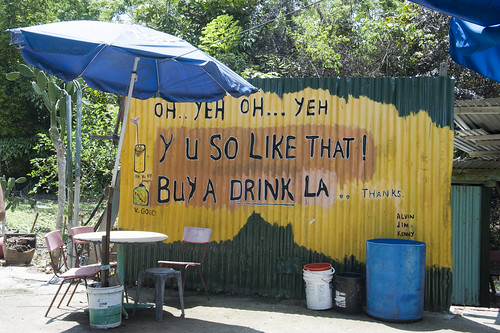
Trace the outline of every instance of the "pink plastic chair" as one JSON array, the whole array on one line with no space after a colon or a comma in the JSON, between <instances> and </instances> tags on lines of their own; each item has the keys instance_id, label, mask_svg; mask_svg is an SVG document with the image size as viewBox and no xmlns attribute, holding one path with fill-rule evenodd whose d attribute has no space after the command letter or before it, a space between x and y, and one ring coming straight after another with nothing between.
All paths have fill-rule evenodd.
<instances>
[{"instance_id":1,"label":"pink plastic chair","mask_svg":"<svg viewBox=\"0 0 500 333\"><path fill-rule=\"evenodd\" d=\"M77 265L80 266L79 258L80 254L85 253L84 246L91 242L78 240L74 238L77 234L94 232L94 228L91 226L81 226L79 227L75 227L71 228L72 241L74 245ZM85 266L97 266L100 270L101 264L99 260L98 254L96 249L94 249L96 263L87 265ZM110 268L114 268L115 274L117 278L117 282L120 283L120 278L119 280L117 269L116 271L117 262L109 262ZM125 294L125 299L128 304L128 295L127 290L128 289L124 288ZM89 256L91 251L88 251Z\"/></svg>"},{"instance_id":2,"label":"pink plastic chair","mask_svg":"<svg viewBox=\"0 0 500 333\"><path fill-rule=\"evenodd\" d=\"M95 265L78 267L69 269L67 264L62 237L59 230L55 230L45 235L45 237L51 261L52 267L56 276L62 279L59 287L50 304L45 316L46 318L65 281L69 281L69 284L57 307L59 308L70 287L73 282L77 282L67 304L68 306L81 280L83 279L87 288L87 279L90 278L96 277L100 271L100 267ZM62 267L66 270L62 273L59 273L59 263L61 257L63 266Z\"/></svg>"},{"instance_id":3,"label":"pink plastic chair","mask_svg":"<svg viewBox=\"0 0 500 333\"><path fill-rule=\"evenodd\" d=\"M180 254L179 261L157 261L161 268L162 266L173 267L178 267L184 269L183 278L183 292L185 287L186 273L188 268L193 267L197 269L199 275L207 297L209 300L209 296L201 271L201 267L205 259L211 237L212 229L206 228L189 227L185 227L184 230L183 237ZM204 246L203 254L200 260L196 262L187 261L183 261L183 257L185 249L186 244L192 244Z\"/></svg>"},{"instance_id":4,"label":"pink plastic chair","mask_svg":"<svg viewBox=\"0 0 500 333\"><path fill-rule=\"evenodd\" d=\"M74 238L77 235L83 233L87 233L94 232L94 228L91 226L82 226L78 227L75 227L71 228L72 241L74 245L76 257L76 262L79 267L80 265L80 257L82 254L86 254L90 256L90 249L84 249L85 245L89 244L91 242L78 240ZM97 249L94 249L95 257L95 262L99 264ZM116 262L115 265L116 267Z\"/></svg>"}]
</instances>

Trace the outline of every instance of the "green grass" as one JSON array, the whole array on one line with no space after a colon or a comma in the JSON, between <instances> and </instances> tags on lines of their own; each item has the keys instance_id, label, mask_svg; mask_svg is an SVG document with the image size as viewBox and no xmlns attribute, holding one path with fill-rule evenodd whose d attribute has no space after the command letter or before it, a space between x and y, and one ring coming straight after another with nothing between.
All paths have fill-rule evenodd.
<instances>
[{"instance_id":1,"label":"green grass","mask_svg":"<svg viewBox=\"0 0 500 333\"><path fill-rule=\"evenodd\" d=\"M7 229L17 230L20 232L29 232L33 227L33 232L38 233L46 233L55 229L56 225L57 211L57 202L56 198L52 199L48 198L37 198L35 205L30 204L27 200L23 202L13 211L11 210L7 211L6 222ZM80 203L80 212L79 216L80 224L86 223L97 203L96 201L85 201ZM102 204L97 213L89 224L94 225L97 221L104 208ZM67 206L65 212L65 217L67 220ZM38 212L38 218L35 220Z\"/></svg>"}]
</instances>

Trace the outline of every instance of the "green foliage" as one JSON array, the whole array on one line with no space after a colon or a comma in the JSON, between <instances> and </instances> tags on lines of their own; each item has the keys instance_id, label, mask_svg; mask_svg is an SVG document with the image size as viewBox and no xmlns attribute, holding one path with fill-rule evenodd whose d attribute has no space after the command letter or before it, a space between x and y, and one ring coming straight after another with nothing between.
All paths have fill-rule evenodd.
<instances>
[{"instance_id":1,"label":"green foliage","mask_svg":"<svg viewBox=\"0 0 500 333\"><path fill-rule=\"evenodd\" d=\"M19 63L18 68L20 75L25 76L23 77L31 78L35 76L35 74L34 70L29 66L24 64L20 64ZM38 75L37 73L36 75Z\"/></svg>"},{"instance_id":2,"label":"green foliage","mask_svg":"<svg viewBox=\"0 0 500 333\"><path fill-rule=\"evenodd\" d=\"M241 32L242 28L238 25L239 21L234 21L232 16L226 14L219 16L206 25L202 30L201 44L200 47L203 51L215 56L218 54L226 54L233 51L237 51L237 45L240 39L239 33Z\"/></svg>"},{"instance_id":3,"label":"green foliage","mask_svg":"<svg viewBox=\"0 0 500 333\"><path fill-rule=\"evenodd\" d=\"M360 44L359 53L358 57L362 59L364 63L377 61L378 66L374 67L366 74L380 76L380 75L391 76L414 75L422 70L423 61L432 51L436 46L438 42L433 34L427 34L417 18L421 8L412 4L404 3L394 8L389 14L375 18L368 16L360 17L359 21L361 25L361 33L369 42Z\"/></svg>"},{"instance_id":4,"label":"green foliage","mask_svg":"<svg viewBox=\"0 0 500 333\"><path fill-rule=\"evenodd\" d=\"M399 76L428 75L439 66L440 61L449 61L446 42L447 34L443 33L447 28L447 21L444 16L407 2L396 0L377 1L373 0L347 1L329 0L315 5L295 16L293 20L296 27L289 30L300 58L308 60L309 65L303 68L311 74L317 76Z\"/></svg>"},{"instance_id":5,"label":"green foliage","mask_svg":"<svg viewBox=\"0 0 500 333\"><path fill-rule=\"evenodd\" d=\"M16 184L20 184L26 182L26 178L24 177L15 178L13 177L7 178L4 174L0 179L0 183L2 187L4 199L6 204L5 209L6 211L10 209L13 211L16 209L20 202L20 198L14 195L13 191Z\"/></svg>"},{"instance_id":6,"label":"green foliage","mask_svg":"<svg viewBox=\"0 0 500 333\"><path fill-rule=\"evenodd\" d=\"M39 109L33 98L33 92L26 82L16 84L10 83L3 74L16 71L19 63L22 63L22 58L20 52L14 47L10 45L10 35L4 31L11 28L27 26L53 20L52 1L28 0L21 1L4 1L0 2L0 42L0 80L0 137L27 137L32 136L41 128L45 127L47 118L39 115Z\"/></svg>"},{"instance_id":7,"label":"green foliage","mask_svg":"<svg viewBox=\"0 0 500 333\"><path fill-rule=\"evenodd\" d=\"M117 101L114 96L97 92L88 88L85 93L90 100L83 104L82 121L81 180L81 192L83 196L92 197L101 195L106 187L110 184L113 165L116 154L116 148L111 141L91 139L92 135L109 135L115 124L118 111ZM57 160L54 148L47 134L40 133L38 143L35 148L39 157L31 159L32 170L29 175L37 180L32 191L38 193L42 191L49 193L54 193L58 187L57 168ZM75 151L75 136L72 140L73 146L71 150ZM74 120L73 129L76 125L76 118Z\"/></svg>"},{"instance_id":8,"label":"green foliage","mask_svg":"<svg viewBox=\"0 0 500 333\"><path fill-rule=\"evenodd\" d=\"M490 238L489 242L490 246L490 250L500 250L500 200L499 195L497 190L493 189L491 199L491 210L489 228L489 232Z\"/></svg>"},{"instance_id":9,"label":"green foliage","mask_svg":"<svg viewBox=\"0 0 500 333\"><path fill-rule=\"evenodd\" d=\"M130 19L130 16L128 14L127 4L135 1L111 0L94 0L89 3L88 8L89 12L96 14L94 19L101 21L121 21L122 16L126 19Z\"/></svg>"},{"instance_id":10,"label":"green foliage","mask_svg":"<svg viewBox=\"0 0 500 333\"><path fill-rule=\"evenodd\" d=\"M83 20L94 20L98 18L100 14L100 9L93 4L94 0L50 0L52 13L52 15L56 16L56 21Z\"/></svg>"},{"instance_id":11,"label":"green foliage","mask_svg":"<svg viewBox=\"0 0 500 333\"><path fill-rule=\"evenodd\" d=\"M70 95L74 107L76 100L77 84L73 82L64 82L36 68L22 64L19 64L17 73L8 73L7 77L13 81L21 77L30 79L33 90L43 102L50 115L50 121L51 125L48 134L42 132L38 134L39 142L34 146L37 156L31 159L32 169L29 175L38 180L33 189L34 193L42 190L53 192L59 187L58 162L54 147L60 142L66 145L66 96ZM93 110L87 108L82 117L82 159L81 163L82 173L82 192L91 195L98 195L102 193L105 186L109 184L115 149L111 142L100 142L90 139L91 134L101 134L110 128L114 128L112 123L117 113L116 98L108 98L109 94L105 94L87 89L89 97L94 103ZM103 103L113 103L105 108ZM79 86L84 82L80 79ZM77 141L73 138L73 144Z\"/></svg>"},{"instance_id":12,"label":"green foliage","mask_svg":"<svg viewBox=\"0 0 500 333\"><path fill-rule=\"evenodd\" d=\"M38 141L34 148L36 152L37 157L30 159L32 170L29 174L30 177L37 180L32 190L35 193L39 193L42 189L47 193L55 193L58 187L57 161L57 157L55 153L55 149L48 135L44 133L40 133L37 135Z\"/></svg>"},{"instance_id":13,"label":"green foliage","mask_svg":"<svg viewBox=\"0 0 500 333\"><path fill-rule=\"evenodd\" d=\"M4 32L0 34L0 72L0 138L12 139L35 138L37 133L46 131L49 126L50 116L45 110L45 102L35 93L29 80L10 81L23 74L30 74L23 71L28 67L17 67L24 62L18 49L10 44L10 35L4 31L12 28L23 27L50 22L79 19L97 19L101 13L99 7L94 5L95 0L25 0L21 1L0 1L0 31ZM24 166L21 159L13 161L9 160L2 160L2 171L13 175L17 170L11 171L14 166L20 171L16 172L24 175L29 168L29 161L32 155L24 155ZM36 80L40 87L45 91L41 81ZM10 164L9 169L4 168L6 163ZM110 3L123 1L109 0ZM7 77L4 73L11 73Z\"/></svg>"},{"instance_id":14,"label":"green foliage","mask_svg":"<svg viewBox=\"0 0 500 333\"><path fill-rule=\"evenodd\" d=\"M18 72L11 72L6 74L6 78L10 81L14 81L18 79L20 77L20 73Z\"/></svg>"},{"instance_id":15,"label":"green foliage","mask_svg":"<svg viewBox=\"0 0 500 333\"><path fill-rule=\"evenodd\" d=\"M299 0L50 0L21 0L0 2L0 26L1 30L49 22L78 19L95 19L107 21L130 21L178 36L201 48L247 78L329 76L383 76L436 75L440 62L450 63L449 75L456 77L457 98L499 97L500 85L452 62L448 54L448 17L403 0L325 0L310 6L311 2ZM64 125L64 90L70 92L73 88L42 73L19 65L24 63L18 50L9 44L9 34L3 33L0 39L0 138L20 138L19 142L9 141L0 142L0 152L5 151L9 157L1 157L0 171L9 174L22 162L22 157L12 160L14 154L8 145L14 146L26 138L38 138L35 133L46 133L50 123L59 123L61 131ZM47 181L51 178L48 166L52 161L48 154L54 154L43 147L46 141L42 140L34 153L39 154L36 160L25 154L24 161L32 159L36 170L33 174L47 174ZM101 171L93 174L88 186L98 189L98 184L91 185L94 180L101 184L108 176L108 157L96 164L88 158L88 172L94 167ZM102 101L104 95L86 91L86 96L97 109L112 110L108 105L117 105L116 101ZM103 153L110 143L89 140L87 148L98 156L110 156ZM109 131L115 124L107 124L111 127L95 130L99 135ZM19 175L25 174L26 166L19 168ZM46 188L43 180L37 188ZM56 134L62 139L63 130ZM24 147L21 151L29 153Z\"/></svg>"},{"instance_id":16,"label":"green foliage","mask_svg":"<svg viewBox=\"0 0 500 333\"><path fill-rule=\"evenodd\" d=\"M76 100L76 89L73 82L66 83L61 80L34 67L23 64L18 64L18 72L8 73L6 76L8 80L16 80L21 77L32 80L31 85L33 90L42 100L50 115L50 124L51 138L54 144L56 139L63 140L66 132L66 96L70 95L72 100Z\"/></svg>"},{"instance_id":17,"label":"green foliage","mask_svg":"<svg viewBox=\"0 0 500 333\"><path fill-rule=\"evenodd\" d=\"M0 140L0 154L5 161L12 159L20 158L30 153L31 149L33 148L34 140L33 138L5 138Z\"/></svg>"},{"instance_id":18,"label":"green foliage","mask_svg":"<svg viewBox=\"0 0 500 333\"><path fill-rule=\"evenodd\" d=\"M179 12L179 8L180 4L178 0L155 0L151 1L137 1L139 4L135 6L135 10L130 11L129 14L134 21L144 24L154 29L166 32L170 34L185 38L189 34L186 30L187 27L183 23L186 17Z\"/></svg>"},{"instance_id":19,"label":"green foliage","mask_svg":"<svg viewBox=\"0 0 500 333\"><path fill-rule=\"evenodd\" d=\"M33 148L36 142L36 138L34 137L25 138L19 137L12 138L0 138L0 174L4 174L16 177L20 177L21 175L25 175L29 173L29 165L26 164L26 158L30 158L33 157Z\"/></svg>"},{"instance_id":20,"label":"green foliage","mask_svg":"<svg viewBox=\"0 0 500 333\"><path fill-rule=\"evenodd\" d=\"M113 101L113 97L108 94L98 94L91 102L91 104L85 107L82 116L82 143L81 160L82 176L81 183L82 189L81 193L88 197L100 196L111 182L112 172L116 155L116 148L111 140L100 140L92 139L92 135L111 135L114 128L118 112L118 108L117 104L105 104Z\"/></svg>"},{"instance_id":21,"label":"green foliage","mask_svg":"<svg viewBox=\"0 0 500 333\"><path fill-rule=\"evenodd\" d=\"M257 66L252 68L247 68L243 71L241 75L243 77L247 79L260 78L264 79L267 78L279 78L281 74L274 72L270 72L264 73L259 71Z\"/></svg>"},{"instance_id":22,"label":"green foliage","mask_svg":"<svg viewBox=\"0 0 500 333\"><path fill-rule=\"evenodd\" d=\"M333 22L323 22L325 19L320 10L311 10L307 17L302 15L294 18L295 23L301 28L290 32L296 43L297 50L300 52L305 52L312 61L319 63L325 68L332 68L335 74L339 74L339 67L343 66L340 61L341 57L337 50L340 43L346 43L350 41L348 37L339 33ZM346 7L341 5L339 0L338 7Z\"/></svg>"},{"instance_id":23,"label":"green foliage","mask_svg":"<svg viewBox=\"0 0 500 333\"><path fill-rule=\"evenodd\" d=\"M237 72L242 72L248 65L247 55L242 51L244 46L241 42L241 36L239 35L242 29L238 24L238 21L234 21L232 16L226 14L224 15L220 15L205 26L202 30L202 35L200 39L201 43L200 48L223 63L227 65Z\"/></svg>"},{"instance_id":24,"label":"green foliage","mask_svg":"<svg viewBox=\"0 0 500 333\"><path fill-rule=\"evenodd\" d=\"M262 1L260 0L234 0L230 1L224 0L137 0L133 1L121 1L125 6L121 9L121 13L126 12L132 21L147 25L152 28L172 34L182 38L195 45L200 44L200 36L202 36L202 29L220 15L227 15L232 16L235 21L239 21L241 26L247 26L251 24L253 15Z\"/></svg>"}]
</instances>

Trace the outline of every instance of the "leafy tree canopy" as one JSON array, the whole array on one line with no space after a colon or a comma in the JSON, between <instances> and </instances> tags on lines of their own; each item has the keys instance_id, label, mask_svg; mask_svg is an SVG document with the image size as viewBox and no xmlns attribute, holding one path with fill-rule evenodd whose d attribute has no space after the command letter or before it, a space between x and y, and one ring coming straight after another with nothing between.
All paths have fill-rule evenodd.
<instances>
[{"instance_id":1,"label":"leafy tree canopy","mask_svg":"<svg viewBox=\"0 0 500 333\"><path fill-rule=\"evenodd\" d=\"M25 0L21 1L5 0L0 5L0 30L56 21L86 19L142 24L180 37L201 48L246 77L311 77L408 76L437 75L442 62L449 65L448 74L456 78L456 98L499 97L500 85L452 62L448 54L448 39L449 17L402 0L176 0ZM31 87L29 82L8 82L4 75L0 75L0 171L16 169L35 154L41 163L51 153L39 147L44 145L42 136L47 134L49 119L47 112L43 112L44 104ZM23 60L18 50L9 45L9 34L0 32L0 72L4 74L14 71ZM110 110L97 105L117 105L93 100L97 110ZM20 157L13 145L19 146L19 151L31 152ZM36 143L38 151L30 150ZM88 117L98 117L95 113Z\"/></svg>"}]
</instances>

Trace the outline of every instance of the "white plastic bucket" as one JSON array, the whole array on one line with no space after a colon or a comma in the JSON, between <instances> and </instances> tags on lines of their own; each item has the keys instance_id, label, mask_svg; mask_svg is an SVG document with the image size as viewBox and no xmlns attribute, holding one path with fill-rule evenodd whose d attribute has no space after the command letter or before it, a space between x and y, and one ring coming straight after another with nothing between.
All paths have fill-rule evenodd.
<instances>
[{"instance_id":1,"label":"white plastic bucket","mask_svg":"<svg viewBox=\"0 0 500 333\"><path fill-rule=\"evenodd\" d=\"M332 308L332 301L333 297L332 290L332 281L335 270L330 264L309 264L304 266L303 272L303 276L305 283L306 298L307 308L313 310L324 310Z\"/></svg>"},{"instance_id":2,"label":"white plastic bucket","mask_svg":"<svg viewBox=\"0 0 500 333\"><path fill-rule=\"evenodd\" d=\"M117 327L121 325L122 312L123 286L100 287L100 282L87 286L87 291L89 307L90 326L94 328L103 329Z\"/></svg>"}]
</instances>

